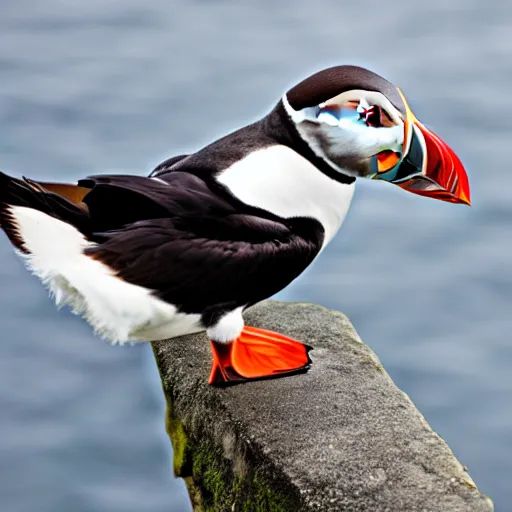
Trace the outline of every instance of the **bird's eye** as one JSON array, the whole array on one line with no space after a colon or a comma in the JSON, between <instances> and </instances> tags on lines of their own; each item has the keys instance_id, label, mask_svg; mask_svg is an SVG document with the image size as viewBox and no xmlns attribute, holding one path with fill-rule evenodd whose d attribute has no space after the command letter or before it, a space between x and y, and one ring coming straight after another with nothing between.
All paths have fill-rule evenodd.
<instances>
[{"instance_id":1,"label":"bird's eye","mask_svg":"<svg viewBox=\"0 0 512 512\"><path fill-rule=\"evenodd\" d=\"M378 106L372 106L367 109L364 109L361 113L361 118L365 120L367 126L372 127L383 127L382 120L382 109Z\"/></svg>"}]
</instances>

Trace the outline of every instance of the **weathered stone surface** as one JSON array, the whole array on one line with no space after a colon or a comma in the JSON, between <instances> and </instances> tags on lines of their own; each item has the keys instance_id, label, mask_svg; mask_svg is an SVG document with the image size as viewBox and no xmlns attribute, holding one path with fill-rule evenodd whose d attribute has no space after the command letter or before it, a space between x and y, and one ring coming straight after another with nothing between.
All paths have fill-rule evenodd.
<instances>
[{"instance_id":1,"label":"weathered stone surface","mask_svg":"<svg viewBox=\"0 0 512 512\"><path fill-rule=\"evenodd\" d=\"M492 501L480 493L468 474L442 439L434 433L407 396L396 387L373 352L360 340L349 321L342 314L309 304L290 304L268 301L251 308L245 315L247 324L278 331L313 345L313 367L308 373L282 379L254 382L219 390L207 385L211 359L209 346L204 333L153 344L169 407L168 425L175 451L175 472L186 478L196 510L258 512L275 511L468 512L493 511Z\"/></svg>"}]
</instances>

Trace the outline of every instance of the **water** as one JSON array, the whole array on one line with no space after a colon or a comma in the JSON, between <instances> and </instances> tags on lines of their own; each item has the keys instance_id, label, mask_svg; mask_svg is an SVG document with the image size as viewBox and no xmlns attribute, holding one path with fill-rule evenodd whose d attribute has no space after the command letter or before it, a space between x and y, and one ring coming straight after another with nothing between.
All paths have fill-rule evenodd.
<instances>
[{"instance_id":1,"label":"water","mask_svg":"<svg viewBox=\"0 0 512 512\"><path fill-rule=\"evenodd\" d=\"M3 170L40 179L69 180L99 172L145 173L166 156L192 150L264 114L288 87L312 71L337 63L363 64L385 75L405 91L417 116L436 129L457 150L470 172L475 206L471 209L423 199L379 183L362 183L344 229L313 268L278 297L285 299L315 301L348 313L364 340L374 348L398 385L408 393L433 427L444 437L483 491L494 497L497 510L506 510L511 501L512 447L512 342L510 338L512 175L509 162L512 67L512 5L506 1L434 0L418 2L363 0L349 7L336 0L260 2L132 0L118 1L3 0L0 19L0 157ZM94 338L84 324L65 311L57 312L37 282L24 271L5 239L1 237L0 344L0 507L7 512L184 512L190 509L182 482L171 479L171 453L164 429L162 395L148 347L114 348Z\"/></svg>"}]
</instances>

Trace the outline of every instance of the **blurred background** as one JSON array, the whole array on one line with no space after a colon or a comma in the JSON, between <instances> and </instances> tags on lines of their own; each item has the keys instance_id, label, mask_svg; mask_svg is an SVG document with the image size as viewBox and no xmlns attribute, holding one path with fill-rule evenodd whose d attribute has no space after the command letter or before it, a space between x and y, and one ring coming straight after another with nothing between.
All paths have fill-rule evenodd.
<instances>
[{"instance_id":1,"label":"blurred background","mask_svg":"<svg viewBox=\"0 0 512 512\"><path fill-rule=\"evenodd\" d=\"M361 0L350 7L336 0L224 1L146 0L3 0L0 9L0 167L7 172L45 180L70 180L100 172L147 173L165 157L195 149L265 114L292 84L323 67L344 63L360 64L380 73L403 89L417 117L437 131L457 152L469 170L474 207L467 208L422 198L380 183L361 183L343 230L313 268L277 297L286 300L311 301L341 310L350 317L364 341L374 348L389 372L467 467L478 486L495 500L497 510L505 510L512 501L512 348L511 329L512 173L510 168L512 64L512 5L504 0L431 0L424 2ZM164 402L149 346L112 347L93 337L89 328L67 311L57 311L38 282L24 270L3 234L0 238L0 510L7 512L188 512L190 508L185 487L171 475L171 449L164 428Z\"/></svg>"}]
</instances>

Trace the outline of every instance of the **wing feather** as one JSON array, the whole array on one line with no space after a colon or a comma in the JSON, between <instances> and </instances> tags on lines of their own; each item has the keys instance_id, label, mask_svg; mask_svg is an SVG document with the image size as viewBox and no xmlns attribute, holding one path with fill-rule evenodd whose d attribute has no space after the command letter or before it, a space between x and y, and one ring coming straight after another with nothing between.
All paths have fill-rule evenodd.
<instances>
[{"instance_id":1,"label":"wing feather","mask_svg":"<svg viewBox=\"0 0 512 512\"><path fill-rule=\"evenodd\" d=\"M167 184L150 178L117 176L113 177L91 177L94 184L91 192L82 199L88 206L93 225L99 228L93 236L101 243L87 250L89 255L109 265L126 281L152 289L161 298L179 307L185 313L200 313L251 304L277 293L299 275L315 257L321 247L323 232L317 220L301 218L282 219L251 208L226 195L224 191L192 174L175 171L167 176Z\"/></svg>"}]
</instances>

